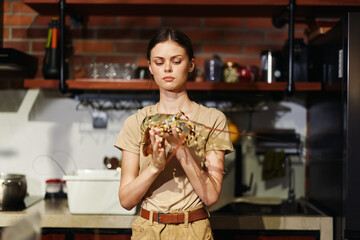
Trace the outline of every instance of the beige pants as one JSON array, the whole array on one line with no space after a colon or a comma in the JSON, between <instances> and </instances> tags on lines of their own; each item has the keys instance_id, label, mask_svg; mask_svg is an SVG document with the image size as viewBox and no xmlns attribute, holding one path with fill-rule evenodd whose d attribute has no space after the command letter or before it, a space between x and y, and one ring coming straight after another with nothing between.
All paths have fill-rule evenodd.
<instances>
[{"instance_id":1,"label":"beige pants","mask_svg":"<svg viewBox=\"0 0 360 240\"><path fill-rule=\"evenodd\" d=\"M132 224L132 240L177 240L181 239L188 240L213 240L213 238L210 223L208 218L201 220L195 221L190 223L176 224L164 224L150 221L139 216Z\"/></svg>"}]
</instances>

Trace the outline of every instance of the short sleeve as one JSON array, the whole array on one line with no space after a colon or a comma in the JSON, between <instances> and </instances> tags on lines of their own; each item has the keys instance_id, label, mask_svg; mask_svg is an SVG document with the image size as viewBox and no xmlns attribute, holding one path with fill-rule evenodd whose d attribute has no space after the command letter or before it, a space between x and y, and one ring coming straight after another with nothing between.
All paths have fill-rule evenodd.
<instances>
[{"instance_id":1,"label":"short sleeve","mask_svg":"<svg viewBox=\"0 0 360 240\"><path fill-rule=\"evenodd\" d=\"M140 132L140 130L141 120L140 122L138 114L133 114L126 119L122 128L119 133L114 146L122 150L125 150L133 153L140 154L141 130Z\"/></svg>"},{"instance_id":2,"label":"short sleeve","mask_svg":"<svg viewBox=\"0 0 360 240\"><path fill-rule=\"evenodd\" d=\"M211 112L211 114L209 114L208 125L211 129L209 135L208 140L206 144L206 151L217 150L224 150L227 154L233 151L233 147L230 136L228 126L228 122L226 116L220 111L216 110Z\"/></svg>"}]
</instances>

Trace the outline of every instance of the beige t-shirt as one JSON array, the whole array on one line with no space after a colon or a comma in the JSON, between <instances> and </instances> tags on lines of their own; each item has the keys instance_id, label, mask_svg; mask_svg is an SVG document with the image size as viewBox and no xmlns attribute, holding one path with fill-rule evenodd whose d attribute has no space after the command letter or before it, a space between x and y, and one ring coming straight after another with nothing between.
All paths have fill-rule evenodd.
<instances>
[{"instance_id":1,"label":"beige t-shirt","mask_svg":"<svg viewBox=\"0 0 360 240\"><path fill-rule=\"evenodd\" d=\"M194 190L184 171L176 157L173 157L156 179L142 200L141 207L149 210L165 212L176 211L182 211L190 208L199 206L203 203ZM206 129L203 125L220 130L228 130L227 120L225 115L220 111L214 108L210 108L194 103L193 113L189 117L191 124L195 127L196 135L190 142L188 146L199 166L204 158L206 151L217 150L223 150L227 153L233 151L232 142L228 133ZM138 113L129 116L125 121L116 141L115 146L119 148L140 155L140 165L139 174L150 164L151 155L147 157L143 157L141 142L141 125L145 117L157 114L157 105L151 105L139 110ZM167 157L172 153L167 151Z\"/></svg>"}]
</instances>

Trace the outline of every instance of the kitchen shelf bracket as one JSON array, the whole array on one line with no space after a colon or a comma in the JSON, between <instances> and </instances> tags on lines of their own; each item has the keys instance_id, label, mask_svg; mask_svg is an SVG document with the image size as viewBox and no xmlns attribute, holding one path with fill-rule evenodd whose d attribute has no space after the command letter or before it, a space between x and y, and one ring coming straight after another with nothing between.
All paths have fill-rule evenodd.
<instances>
[{"instance_id":1,"label":"kitchen shelf bracket","mask_svg":"<svg viewBox=\"0 0 360 240\"><path fill-rule=\"evenodd\" d=\"M64 0L60 0L59 3L60 26L60 74L59 89L62 94L63 94L67 93L68 87L65 81L65 32L65 26L66 6L66 1Z\"/></svg>"},{"instance_id":2,"label":"kitchen shelf bracket","mask_svg":"<svg viewBox=\"0 0 360 240\"><path fill-rule=\"evenodd\" d=\"M288 79L288 83L286 89L286 91L288 95L292 95L294 91L293 69L293 59L294 31L294 14L295 10L296 2L295 0L289 0L289 27L288 31L289 35L289 64Z\"/></svg>"}]
</instances>

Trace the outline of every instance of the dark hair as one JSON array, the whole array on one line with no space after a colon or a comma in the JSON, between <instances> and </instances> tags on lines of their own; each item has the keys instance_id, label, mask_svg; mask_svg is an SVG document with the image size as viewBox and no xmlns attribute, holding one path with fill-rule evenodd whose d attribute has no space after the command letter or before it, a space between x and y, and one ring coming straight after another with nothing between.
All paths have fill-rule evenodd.
<instances>
[{"instance_id":1,"label":"dark hair","mask_svg":"<svg viewBox=\"0 0 360 240\"><path fill-rule=\"evenodd\" d=\"M148 44L147 53L147 59L150 60L150 54L151 50L155 47L156 44L170 40L175 42L184 48L190 60L194 57L194 53L191 41L184 33L178 30L171 28L162 28L151 38Z\"/></svg>"}]
</instances>

